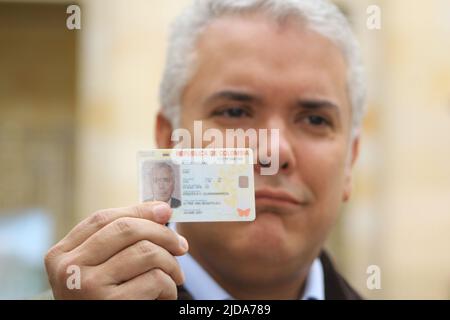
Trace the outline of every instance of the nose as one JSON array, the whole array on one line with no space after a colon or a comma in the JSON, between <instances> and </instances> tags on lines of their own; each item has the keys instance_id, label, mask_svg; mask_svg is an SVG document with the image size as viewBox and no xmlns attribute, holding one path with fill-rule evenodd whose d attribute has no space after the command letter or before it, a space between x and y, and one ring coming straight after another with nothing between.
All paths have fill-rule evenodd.
<instances>
[{"instance_id":1,"label":"nose","mask_svg":"<svg viewBox=\"0 0 450 320\"><path fill-rule=\"evenodd\" d=\"M260 174L262 169L272 167L271 172L275 172L275 174L280 174L289 175L295 170L296 162L294 144L295 141L285 123L282 119L272 118L268 123L266 127L268 136L266 141L258 140L258 156L255 168L256 172ZM277 168L273 168L273 166L277 166Z\"/></svg>"}]
</instances>

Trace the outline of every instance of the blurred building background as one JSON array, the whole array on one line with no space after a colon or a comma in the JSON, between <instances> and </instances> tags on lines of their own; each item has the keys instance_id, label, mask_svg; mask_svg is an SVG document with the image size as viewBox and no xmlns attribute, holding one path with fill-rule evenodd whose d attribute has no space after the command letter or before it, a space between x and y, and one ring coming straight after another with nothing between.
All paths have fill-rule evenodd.
<instances>
[{"instance_id":1,"label":"blurred building background","mask_svg":"<svg viewBox=\"0 0 450 320\"><path fill-rule=\"evenodd\" d=\"M47 249L64 235L79 221L97 209L137 203L137 178L136 151L154 147L154 117L158 107L157 91L163 67L169 23L190 0L95 0L74 2L81 6L81 30L67 30L66 25L68 1L8 1L0 0L0 298L26 298L48 288L42 258ZM362 44L369 83L369 109L363 133L361 157L355 172L354 194L351 203L345 207L328 244L339 267L352 284L368 298L450 299L450 0L340 0L336 1L349 18ZM381 8L381 30L370 30L366 27L367 7L374 4ZM369 290L366 285L367 267L375 264L381 268L381 290Z\"/></svg>"}]
</instances>

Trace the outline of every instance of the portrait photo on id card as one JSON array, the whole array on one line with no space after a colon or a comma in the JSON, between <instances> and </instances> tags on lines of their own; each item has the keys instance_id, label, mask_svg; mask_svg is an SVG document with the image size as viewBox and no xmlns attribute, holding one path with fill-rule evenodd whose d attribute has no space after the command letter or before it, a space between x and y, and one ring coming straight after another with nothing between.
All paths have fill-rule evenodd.
<instances>
[{"instance_id":1,"label":"portrait photo on id card","mask_svg":"<svg viewBox=\"0 0 450 320\"><path fill-rule=\"evenodd\" d=\"M181 206L180 181L179 166L174 164L170 161L151 161L145 161L142 166L142 171L144 183L143 184L143 197L145 202L150 201L162 201L168 203L171 208L177 208Z\"/></svg>"}]
</instances>

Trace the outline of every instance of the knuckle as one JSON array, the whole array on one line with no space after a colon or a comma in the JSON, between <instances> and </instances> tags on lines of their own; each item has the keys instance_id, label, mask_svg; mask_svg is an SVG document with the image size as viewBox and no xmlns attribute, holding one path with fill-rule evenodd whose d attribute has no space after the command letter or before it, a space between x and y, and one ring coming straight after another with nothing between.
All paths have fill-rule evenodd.
<instances>
[{"instance_id":1,"label":"knuckle","mask_svg":"<svg viewBox=\"0 0 450 320\"><path fill-rule=\"evenodd\" d=\"M130 232L131 234L132 226L132 222L130 218L125 218L127 217L123 218L120 218L115 221L114 224L116 230L119 234L128 235Z\"/></svg>"},{"instance_id":2,"label":"knuckle","mask_svg":"<svg viewBox=\"0 0 450 320\"><path fill-rule=\"evenodd\" d=\"M167 277L168 277L161 269L157 268L152 270L151 271L152 276L155 283L156 284L159 286L164 286L164 285L167 281Z\"/></svg>"},{"instance_id":3,"label":"knuckle","mask_svg":"<svg viewBox=\"0 0 450 320\"><path fill-rule=\"evenodd\" d=\"M156 249L156 245L151 242L152 241L146 240L142 240L136 243L136 247L139 253L145 255L152 255L155 253Z\"/></svg>"},{"instance_id":4,"label":"knuckle","mask_svg":"<svg viewBox=\"0 0 450 320\"><path fill-rule=\"evenodd\" d=\"M52 263L55 259L57 257L63 252L60 244L59 243L49 249L45 255L44 260L45 264L47 268L51 266Z\"/></svg>"},{"instance_id":5,"label":"knuckle","mask_svg":"<svg viewBox=\"0 0 450 320\"><path fill-rule=\"evenodd\" d=\"M88 223L92 225L97 228L102 227L107 224L109 213L109 211L107 210L99 210L92 214L90 218L89 219Z\"/></svg>"}]
</instances>

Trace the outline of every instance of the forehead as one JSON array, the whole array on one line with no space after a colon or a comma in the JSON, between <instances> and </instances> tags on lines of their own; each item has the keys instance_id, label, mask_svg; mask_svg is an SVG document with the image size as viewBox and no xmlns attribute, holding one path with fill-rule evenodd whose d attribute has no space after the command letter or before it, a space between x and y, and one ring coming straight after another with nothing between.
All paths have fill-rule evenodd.
<instances>
[{"instance_id":1,"label":"forehead","mask_svg":"<svg viewBox=\"0 0 450 320\"><path fill-rule=\"evenodd\" d=\"M195 73L183 92L187 95L201 96L206 91L213 91L224 86L242 86L253 85L252 89L273 90L279 93L293 89L296 93L307 92L313 95L326 95L342 102L347 100L347 88L346 65L344 58L340 50L332 41L309 29L300 21L292 17L281 22L275 20L261 13L249 13L242 15L227 15L214 20L205 30L198 39L196 50L197 57Z\"/></svg>"},{"instance_id":2,"label":"forehead","mask_svg":"<svg viewBox=\"0 0 450 320\"><path fill-rule=\"evenodd\" d=\"M152 169L152 175L155 176L167 175L171 174L171 169L165 166L154 166Z\"/></svg>"}]
</instances>

